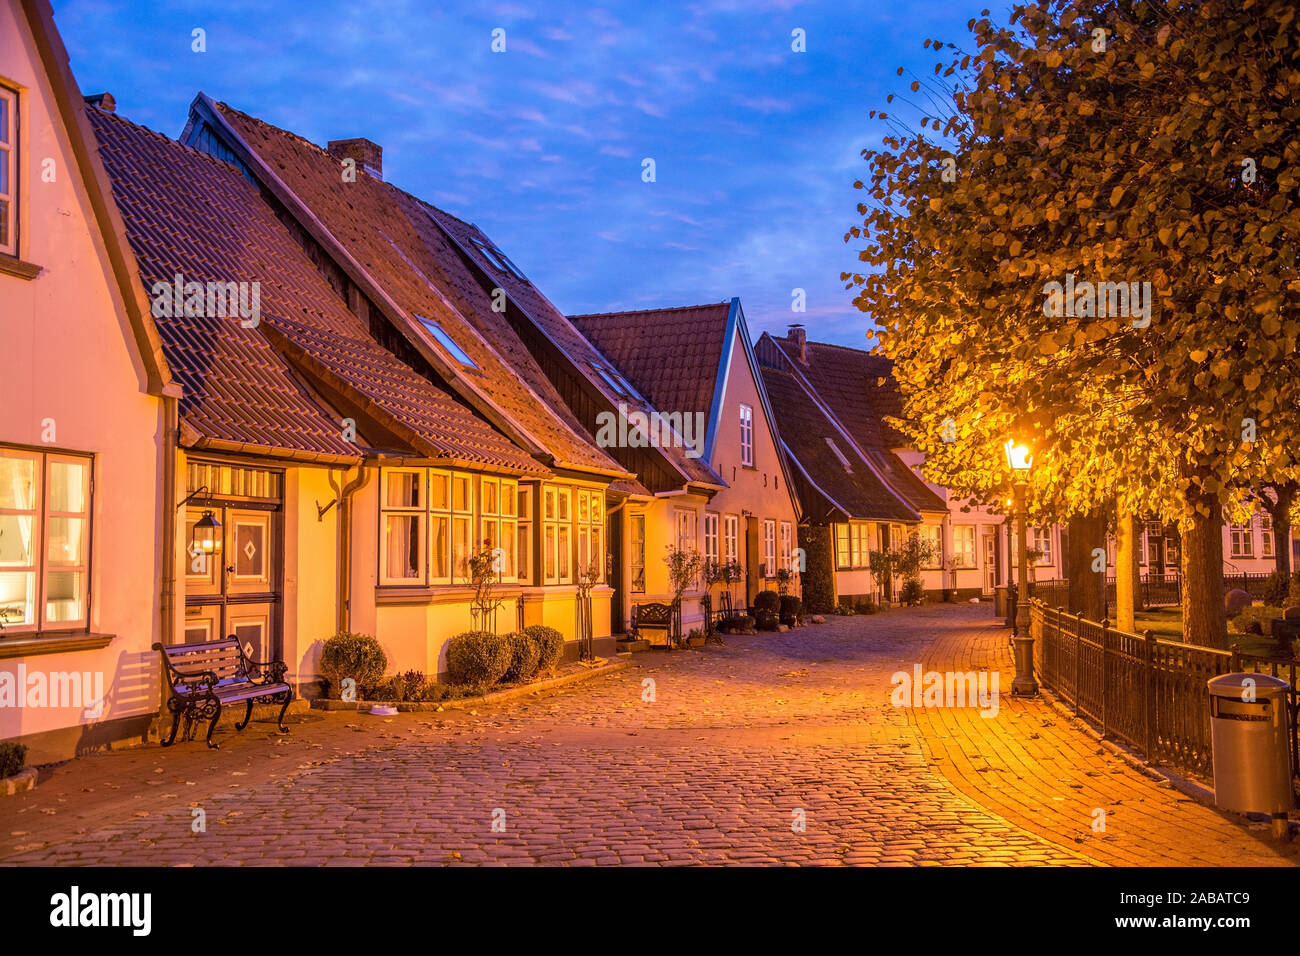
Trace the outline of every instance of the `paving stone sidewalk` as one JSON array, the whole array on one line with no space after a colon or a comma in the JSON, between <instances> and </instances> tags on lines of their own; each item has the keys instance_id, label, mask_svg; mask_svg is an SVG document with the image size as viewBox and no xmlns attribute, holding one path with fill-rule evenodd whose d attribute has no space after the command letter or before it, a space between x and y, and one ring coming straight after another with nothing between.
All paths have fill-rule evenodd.
<instances>
[{"instance_id":1,"label":"paving stone sidewalk","mask_svg":"<svg viewBox=\"0 0 1300 956\"><path fill-rule=\"evenodd\" d=\"M998 718L984 721L976 711L912 711L890 705L890 676L919 662L938 670L1005 665L987 605L934 607L841 619L787 633L729 639L728 647L638 655L633 667L549 696L519 700L474 713L402 714L391 718L315 712L297 717L287 738L256 722L242 735L220 734L222 750L210 753L199 743L94 756L60 766L31 793L0 800L0 864L569 864L720 864L1032 865L1290 863L1295 856L1128 768L1040 702L1003 701ZM1092 807L1110 809L1105 835L1090 831Z\"/></svg>"}]
</instances>

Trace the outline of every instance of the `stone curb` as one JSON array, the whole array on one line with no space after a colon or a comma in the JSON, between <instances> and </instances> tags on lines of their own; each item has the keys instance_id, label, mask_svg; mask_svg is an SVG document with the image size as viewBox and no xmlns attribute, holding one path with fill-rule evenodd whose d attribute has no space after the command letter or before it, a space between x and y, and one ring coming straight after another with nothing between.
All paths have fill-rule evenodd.
<instances>
[{"instance_id":1,"label":"stone curb","mask_svg":"<svg viewBox=\"0 0 1300 956\"><path fill-rule=\"evenodd\" d=\"M600 667L578 670L541 681L479 695L434 702L405 702L394 704L399 712L413 712L422 713L452 710L462 710L473 709L558 689L596 677L620 671L632 665L632 660L609 661ZM346 702L337 700L319 699L311 702L312 709L330 711L346 711L359 712L373 706L392 703L384 701L366 701Z\"/></svg>"},{"instance_id":2,"label":"stone curb","mask_svg":"<svg viewBox=\"0 0 1300 956\"><path fill-rule=\"evenodd\" d=\"M35 767L28 767L11 776L0 780L0 796L12 796L18 793L35 789L37 784L38 772Z\"/></svg>"}]
</instances>

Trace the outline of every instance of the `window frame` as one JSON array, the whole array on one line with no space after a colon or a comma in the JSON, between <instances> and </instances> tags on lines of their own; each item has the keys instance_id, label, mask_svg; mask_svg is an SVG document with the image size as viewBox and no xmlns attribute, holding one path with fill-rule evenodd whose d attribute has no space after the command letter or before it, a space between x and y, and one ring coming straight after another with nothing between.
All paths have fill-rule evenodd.
<instances>
[{"instance_id":1,"label":"window frame","mask_svg":"<svg viewBox=\"0 0 1300 956\"><path fill-rule=\"evenodd\" d=\"M6 623L1 635L35 635L89 632L91 617L94 528L94 481L95 455L59 449L45 450L0 444L0 456L33 461L33 508L2 508L0 514L26 516L31 520L31 564L0 566L0 572L8 574L29 574L33 576L31 594L32 621L25 623ZM82 510L51 512L49 508L49 486L52 467L59 462L78 465L85 471L80 491ZM71 518L83 522L80 559L76 564L53 564L49 558L51 518ZM81 575L76 598L82 611L76 619L50 620L49 576L56 573L71 573Z\"/></svg>"},{"instance_id":2,"label":"window frame","mask_svg":"<svg viewBox=\"0 0 1300 956\"><path fill-rule=\"evenodd\" d=\"M739 403L739 422L741 463L742 467L755 468L754 453L753 422L753 407L747 404Z\"/></svg>"},{"instance_id":3,"label":"window frame","mask_svg":"<svg viewBox=\"0 0 1300 956\"><path fill-rule=\"evenodd\" d=\"M734 514L724 514L723 519L723 537L720 543L724 549L725 559L728 563L734 560L739 561L739 517Z\"/></svg>"},{"instance_id":4,"label":"window frame","mask_svg":"<svg viewBox=\"0 0 1300 956\"><path fill-rule=\"evenodd\" d=\"M932 546L932 556L929 563L925 565L925 569L934 570L943 568L945 555L943 528L942 524L921 524L921 540L929 540Z\"/></svg>"},{"instance_id":5,"label":"window frame","mask_svg":"<svg viewBox=\"0 0 1300 956\"><path fill-rule=\"evenodd\" d=\"M958 524L953 526L953 551L954 569L972 569L978 567L978 555L976 549L976 524ZM970 541L969 562L963 559L967 552L959 538L965 537L968 532Z\"/></svg>"},{"instance_id":6,"label":"window frame","mask_svg":"<svg viewBox=\"0 0 1300 956\"><path fill-rule=\"evenodd\" d=\"M763 567L764 577L768 579L774 578L777 570L776 557L776 519L763 519Z\"/></svg>"},{"instance_id":7,"label":"window frame","mask_svg":"<svg viewBox=\"0 0 1300 956\"><path fill-rule=\"evenodd\" d=\"M0 99L7 103L6 114L8 118L6 128L0 131L4 136L4 141L0 141L0 163L8 172L7 192L0 192L0 202L8 202L8 210L3 220L8 230L7 241L0 243L0 254L19 259L20 221L19 207L21 151L21 135L19 105L19 91L0 83Z\"/></svg>"},{"instance_id":8,"label":"window frame","mask_svg":"<svg viewBox=\"0 0 1300 956\"><path fill-rule=\"evenodd\" d=\"M1259 514L1261 550L1260 548L1260 558L1276 558L1275 537L1271 516L1267 514Z\"/></svg>"},{"instance_id":9,"label":"window frame","mask_svg":"<svg viewBox=\"0 0 1300 956\"><path fill-rule=\"evenodd\" d=\"M480 367L437 321L416 313L416 318L437 344L450 354L455 361L463 367L478 371Z\"/></svg>"},{"instance_id":10,"label":"window frame","mask_svg":"<svg viewBox=\"0 0 1300 956\"><path fill-rule=\"evenodd\" d=\"M787 570L791 569L793 541L792 523L788 521L780 521L780 548L779 559L781 568Z\"/></svg>"},{"instance_id":11,"label":"window frame","mask_svg":"<svg viewBox=\"0 0 1300 956\"><path fill-rule=\"evenodd\" d=\"M704 539L704 557L706 562L720 562L720 537L721 525L719 513L705 511L703 535Z\"/></svg>"},{"instance_id":12,"label":"window frame","mask_svg":"<svg viewBox=\"0 0 1300 956\"><path fill-rule=\"evenodd\" d=\"M1241 524L1230 524L1230 557L1239 558L1254 558L1254 544L1251 523Z\"/></svg>"}]
</instances>

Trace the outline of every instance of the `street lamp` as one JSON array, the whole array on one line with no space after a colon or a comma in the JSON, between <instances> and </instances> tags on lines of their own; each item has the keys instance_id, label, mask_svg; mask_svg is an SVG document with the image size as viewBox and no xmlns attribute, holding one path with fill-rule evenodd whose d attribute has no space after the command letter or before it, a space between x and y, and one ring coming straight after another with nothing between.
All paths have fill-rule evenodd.
<instances>
[{"instance_id":1,"label":"street lamp","mask_svg":"<svg viewBox=\"0 0 1300 956\"><path fill-rule=\"evenodd\" d=\"M1033 671L1033 639L1030 633L1029 582L1027 561L1028 541L1028 525L1025 498L1025 487L1033 459L1028 445L1011 438L1004 445L1007 462L1013 474L1013 508L1017 530L1016 539L1018 574L1016 612L1014 632L1015 663L1016 671L1011 692L1016 696L1033 696L1038 690Z\"/></svg>"}]
</instances>

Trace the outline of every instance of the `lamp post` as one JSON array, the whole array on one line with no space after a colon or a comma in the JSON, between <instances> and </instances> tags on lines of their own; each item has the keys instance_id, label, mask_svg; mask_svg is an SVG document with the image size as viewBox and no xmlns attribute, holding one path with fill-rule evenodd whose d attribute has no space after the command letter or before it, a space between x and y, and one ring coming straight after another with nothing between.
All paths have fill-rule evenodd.
<instances>
[{"instance_id":1,"label":"lamp post","mask_svg":"<svg viewBox=\"0 0 1300 956\"><path fill-rule=\"evenodd\" d=\"M1015 515L1018 576L1014 645L1014 652L1016 672L1012 685L1012 693L1016 696L1033 696L1038 690L1033 669L1033 640L1030 630L1028 555L1028 528L1025 498L1025 487L1032 462L1032 454L1027 445L1012 438L1004 444L1007 461L1013 475L1013 511Z\"/></svg>"}]
</instances>

